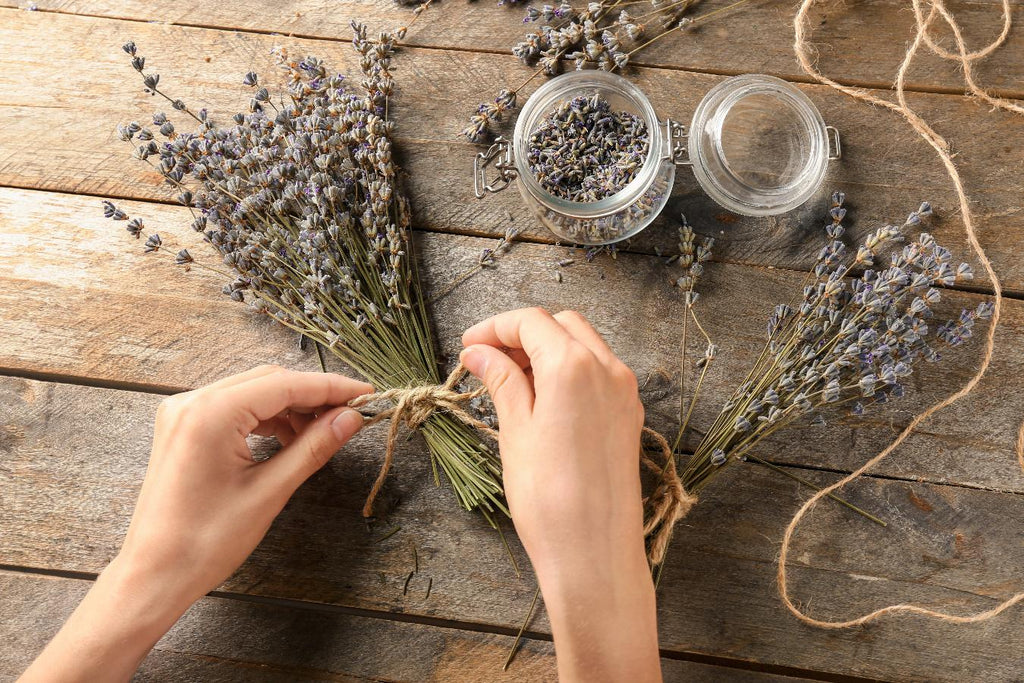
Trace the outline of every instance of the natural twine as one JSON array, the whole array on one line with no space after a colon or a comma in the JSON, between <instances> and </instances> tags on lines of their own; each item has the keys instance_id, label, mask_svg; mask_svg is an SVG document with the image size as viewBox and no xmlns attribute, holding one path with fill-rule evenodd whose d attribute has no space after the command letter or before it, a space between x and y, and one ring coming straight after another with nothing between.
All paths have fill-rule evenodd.
<instances>
[{"instance_id":1,"label":"natural twine","mask_svg":"<svg viewBox=\"0 0 1024 683\"><path fill-rule=\"evenodd\" d=\"M659 448L663 460L660 464L648 456L642 446L640 451L641 463L661 478L654 490L644 501L648 509L643 529L644 537L649 537L647 554L650 566L657 566L663 562L676 522L685 517L697 501L697 497L685 490L676 468L673 450L663 435L649 428L643 426L642 434L654 441Z\"/></svg>"},{"instance_id":2,"label":"natural twine","mask_svg":"<svg viewBox=\"0 0 1024 683\"><path fill-rule=\"evenodd\" d=\"M373 516L373 505L392 467L399 429L403 423L411 430L416 430L436 411L445 410L462 422L492 437L497 438L497 431L465 410L462 405L482 395L486 390L483 386L469 392L458 392L454 388L467 372L461 362L452 372L444 383L439 385L422 385L391 389L380 393L363 395L349 402L349 407L358 408L373 403L388 401L393 403L392 407L365 418L364 425L368 426L387 419L391 420L386 443L385 459L364 505L363 517Z\"/></svg>"},{"instance_id":3,"label":"natural twine","mask_svg":"<svg viewBox=\"0 0 1024 683\"><path fill-rule=\"evenodd\" d=\"M794 532L801 520L822 498L853 481L887 457L926 419L970 393L980 381L990 366L994 351L995 335L1002 308L1002 286L991 262L979 242L965 189L947 142L908 105L905 94L906 74L922 42L942 58L958 62L962 68L968 92L995 107L1024 114L1024 107L991 95L975 83L971 64L989 55L1004 42L1010 30L1011 20L1009 0L1002 0L1003 27L999 36L981 50L968 52L960 28L941 0L928 0L931 8L926 17L922 10L922 0L912 0L916 25L916 37L906 52L895 81L896 102L880 98L863 89L845 86L820 73L809 54L807 39L810 24L808 13L817 0L803 0L794 20L796 55L804 71L815 80L862 101L887 108L902 115L916 132L934 148L949 175L957 194L967 239L993 285L994 309L985 340L983 355L976 373L962 388L917 415L887 447L856 470L837 482L818 491L801 506L786 528L780 551L777 578L781 598L788 610L804 623L823 628L840 629L865 624L884 615L902 612L917 613L951 623L965 624L985 621L1024 600L1024 592L1018 593L989 610L969 615L955 615L911 604L890 605L854 619L839 621L823 621L810 616L797 607L790 597L787 576L787 561ZM958 51L951 53L935 43L928 30L936 16L940 16L951 29ZM1024 423L1017 434L1016 453L1020 466L1024 471Z\"/></svg>"},{"instance_id":4,"label":"natural twine","mask_svg":"<svg viewBox=\"0 0 1024 683\"><path fill-rule=\"evenodd\" d=\"M468 392L460 392L454 389L468 372L461 362L441 385L421 385L390 389L380 393L363 395L349 402L349 407L358 408L374 403L387 401L393 403L390 407L365 418L364 425L372 425L387 419L391 420L386 442L385 459L363 507L363 517L372 517L374 503L392 467L400 427L403 423L411 430L416 430L438 410L446 411L460 421L496 439L499 432L471 414L462 406L487 392L484 386ZM644 534L651 537L648 547L648 558L653 566L663 561L675 522L685 516L697 499L684 490L675 467L672 450L666 439L656 431L643 427L643 433L657 443L665 462L660 464L648 457L641 446L640 459L642 464L661 476L661 480L645 502L650 509L644 527Z\"/></svg>"}]
</instances>

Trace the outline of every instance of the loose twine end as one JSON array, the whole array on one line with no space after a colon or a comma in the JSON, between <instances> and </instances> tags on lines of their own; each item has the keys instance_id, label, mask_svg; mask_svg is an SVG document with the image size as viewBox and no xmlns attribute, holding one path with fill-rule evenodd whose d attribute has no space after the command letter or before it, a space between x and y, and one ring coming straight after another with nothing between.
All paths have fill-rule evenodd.
<instances>
[{"instance_id":1,"label":"loose twine end","mask_svg":"<svg viewBox=\"0 0 1024 683\"><path fill-rule=\"evenodd\" d=\"M385 458L365 502L362 513L364 517L372 517L374 504L392 467L400 428L403 424L410 430L419 429L435 412L445 411L460 421L495 439L499 433L489 425L471 414L464 407L468 402L487 393L483 386L468 392L459 392L455 388L468 372L461 362L441 385L421 385L391 389L380 393L364 395L349 402L349 406L358 409L377 403L390 402L392 406L365 418L365 426L391 419L386 441ZM674 463L672 448L661 434L644 426L642 434L655 442L661 452L663 462L659 464L640 449L640 460L643 465L660 476L661 480L644 503L649 508L643 531L650 540L648 544L648 559L653 566L663 561L675 523L686 515L697 499L684 490Z\"/></svg>"},{"instance_id":2,"label":"loose twine end","mask_svg":"<svg viewBox=\"0 0 1024 683\"><path fill-rule=\"evenodd\" d=\"M985 621L1024 601L1024 592L1019 592L989 610L967 615L958 615L904 603L887 606L849 620L826 620L814 618L797 606L789 592L787 561L796 528L807 513L825 496L857 479L892 453L929 417L971 393L987 372L994 355L995 336L1002 310L1002 287L999 277L978 238L967 192L946 140L908 104L905 90L906 74L923 44L939 57L958 63L969 94L997 109L1024 114L1024 107L1014 102L991 95L974 80L973 63L990 55L1006 41L1012 22L1010 0L1001 0L1003 24L1000 34L987 45L969 52L964 41L961 28L942 0L910 0L914 14L915 37L906 50L894 83L895 101L876 96L866 90L845 86L824 75L813 62L807 36L811 26L809 11L820 0L802 0L794 19L794 50L803 70L815 81L869 104L886 108L902 116L918 135L933 147L949 176L957 197L967 240L989 278L993 290L994 306L992 318L986 334L983 356L975 374L959 389L915 416L889 445L847 476L819 491L803 503L787 525L780 549L776 579L781 599L788 610L803 623L827 629L843 629L862 625L884 616L899 613L916 613L948 623L965 624ZM943 20L953 35L956 51L948 50L936 43L932 35L932 24L937 17ZM1024 423L1019 428L1016 449L1018 462L1024 470ZM931 9L924 14L925 2Z\"/></svg>"}]
</instances>

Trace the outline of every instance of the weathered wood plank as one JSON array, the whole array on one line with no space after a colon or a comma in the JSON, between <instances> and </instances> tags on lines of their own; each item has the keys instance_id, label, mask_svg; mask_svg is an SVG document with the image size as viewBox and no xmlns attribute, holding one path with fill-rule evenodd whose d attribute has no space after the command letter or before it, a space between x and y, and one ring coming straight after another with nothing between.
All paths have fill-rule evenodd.
<instances>
[{"instance_id":1,"label":"weathered wood plank","mask_svg":"<svg viewBox=\"0 0 1024 683\"><path fill-rule=\"evenodd\" d=\"M527 640L517 663L522 669L505 674L500 670L513 637L272 605L248 603L230 599L209 597L200 600L158 644L141 666L135 680L271 681L362 680L445 680L454 677L469 681L502 680L554 680L554 648L548 642ZM6 645L0 653L0 681L15 679L46 644L88 590L91 581L40 576L5 571L0 573L0 637Z\"/></svg>"},{"instance_id":2,"label":"weathered wood plank","mask_svg":"<svg viewBox=\"0 0 1024 683\"><path fill-rule=\"evenodd\" d=\"M192 103L223 112L245 108L248 95L239 83L240 74L251 68L268 71L270 47L279 44L319 54L344 72L354 69L352 51L346 44L62 15L0 10L4 17L0 41L9 48L0 52L0 103L9 113L0 124L0 184L82 193L165 200L169 197L152 172L127 158L127 147L113 138L114 125L130 118L144 119L157 102L143 94L118 45L134 37L168 87ZM858 220L851 223L850 240L857 240L880 223L898 219L926 198L948 217L932 227L937 237L968 255L948 180L929 147L893 115L867 107L820 87L802 86L844 136L844 159L833 167L818 197L796 211L776 219L743 219L723 211L701 192L687 170L682 168L667 212L628 247L642 252L671 251L675 243L674 217L684 211L698 230L718 236L717 260L808 270L819 247L818 233L825 197L837 185L847 191ZM394 108L418 228L473 234L501 234L512 219L535 241L553 239L534 221L514 189L478 202L472 195L470 168L476 147L456 140L468 107L481 98L481 85L513 80L520 69L513 58L465 52L411 49L396 62L400 93ZM913 100L927 119L937 121L940 131L951 134L980 225L980 237L1010 291L1024 293L1024 265L1017 257L1022 217L1018 191L1024 143L1024 124L1012 115L989 112L962 97L920 94ZM721 76L642 68L634 76L662 114L687 121L699 99ZM33 80L24 79L24 64L33 64ZM47 39L54 33L65 36L60 42Z\"/></svg>"},{"instance_id":3,"label":"weathered wood plank","mask_svg":"<svg viewBox=\"0 0 1024 683\"><path fill-rule=\"evenodd\" d=\"M1017 609L978 627L952 627L910 617L887 620L867 629L833 632L805 628L785 612L774 590L774 563L782 528L807 490L760 466L744 465L726 471L679 527L660 590L659 612L663 649L837 673L903 680L1015 680L1024 661L1017 645L1024 614ZM434 488L419 440L404 445L386 491L397 506L370 530L359 516L360 503L380 461L380 433L369 429L298 492L252 557L225 585L224 590L517 628L533 591L530 577L517 581L499 540L476 515L458 512L448 490ZM1018 495L871 478L850 487L845 496L888 519L885 531L837 506L822 505L799 532L793 551L793 591L819 615L848 616L894 601L912 600L961 612L979 610L1022 588L1020 529L1024 521L1024 498ZM0 405L6 406L0 428L0 488L4 493L4 514L0 519L0 564L96 572L116 553L145 470L152 417L159 397L147 394L7 378L0 382ZM412 546L416 546L421 570L403 593L404 578L413 567ZM804 473L822 483L836 475ZM393 523L402 530L380 542ZM531 629L547 630L541 614ZM521 565L527 560L513 540Z\"/></svg>"},{"instance_id":4,"label":"weathered wood plank","mask_svg":"<svg viewBox=\"0 0 1024 683\"><path fill-rule=\"evenodd\" d=\"M36 3L40 10L186 25L343 40L350 36L350 20L368 21L375 28L397 27L411 21L411 9L398 6L393 0L356 0L340 6L327 0L302 0L298 2L206 3L196 0L184 0L154 16L152 6L140 0L43 0ZM798 80L805 78L792 52L794 6L754 0L745 6L722 14L702 28L664 38L636 56L639 64L723 74L761 72ZM863 0L855 4L823 3L810 15L819 49L820 68L845 82L881 88L890 86L913 32L913 16L906 3L895 0ZM520 6L497 7L488 0L481 2L437 2L417 23L405 42L417 46L508 53L530 28L520 22L525 10ZM1004 95L1022 97L1019 75L1024 69L1021 32L1014 31L1003 49L978 67L978 80ZM999 1L987 0L951 5L972 50L997 37L1003 23ZM951 63L923 53L909 77L908 88L943 92L962 92L962 79ZM719 9L729 4L723 0L698 4L691 17ZM952 40L939 21L934 32L949 46ZM1012 11L1017 26L1024 20L1024 9L1015 4ZM0 6L18 7L18 0L2 0ZM631 13L641 16L647 9L642 5Z\"/></svg>"},{"instance_id":5,"label":"weathered wood plank","mask_svg":"<svg viewBox=\"0 0 1024 683\"><path fill-rule=\"evenodd\" d=\"M264 361L308 369L318 367L312 351L301 355L294 334L258 318L220 294L218 277L198 268L187 274L174 267L167 255L144 255L118 224L103 219L99 199L6 189L0 191L0 215L4 216L0 254L0 367L13 372L75 377L161 389L192 387ZM552 246L519 244L495 269L478 274L453 295L438 301L433 312L443 349L451 357L458 349L462 331L486 315L526 305L578 309L591 318L644 383L650 425L668 432L678 423L678 349L683 311L678 291L672 288L673 271L654 256L627 255L564 267L562 284L552 276L565 250ZM1024 305L1009 300L990 376L972 396L932 421L878 471L889 475L1019 491L1024 487L1010 446L1020 410L1005 397L1021 390ZM705 324L723 351L709 377L694 423L698 431L709 423L763 343L763 323L774 303L790 300L803 280L794 272L715 264L709 270L701 306ZM826 429L794 428L765 443L759 454L777 460L850 470L878 449L918 410L962 384L973 370L979 350L969 347L955 352L941 365L923 367L908 387L910 395L894 408L846 425L844 419ZM486 239L424 233L421 242L427 291L438 292L474 263ZM186 226L188 213L179 207L125 202L121 205L171 242L172 235L199 258L211 253ZM957 294L957 303L973 306L979 295ZM698 358L704 346L692 335L689 352Z\"/></svg>"},{"instance_id":6,"label":"weathered wood plank","mask_svg":"<svg viewBox=\"0 0 1024 683\"><path fill-rule=\"evenodd\" d=\"M229 597L208 597L199 601L157 645L141 666L134 681L200 680L208 683L246 680L254 683L387 680L392 681L538 681L555 679L554 650L549 641L525 639L509 672L500 670L515 638L508 636L353 615L334 611L312 610L298 606L245 602ZM0 634L6 646L0 653L0 680L11 680L23 671L81 599L90 586L89 581L1 571L0 576L0 610L6 617L0 624ZM661 665L666 681L706 682L727 679L768 683L800 679L664 658Z\"/></svg>"}]
</instances>

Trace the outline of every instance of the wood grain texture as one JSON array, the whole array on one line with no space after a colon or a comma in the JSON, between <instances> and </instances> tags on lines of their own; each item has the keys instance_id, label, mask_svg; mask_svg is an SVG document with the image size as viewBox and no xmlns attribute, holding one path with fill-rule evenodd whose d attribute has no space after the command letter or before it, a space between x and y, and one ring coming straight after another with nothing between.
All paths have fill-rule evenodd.
<instances>
[{"instance_id":1,"label":"wood grain texture","mask_svg":"<svg viewBox=\"0 0 1024 683\"><path fill-rule=\"evenodd\" d=\"M806 78L794 58L791 45L794 6L761 0L752 0L747 5L722 14L697 29L667 37L635 56L638 64L722 74L762 72L797 81ZM906 2L895 0L868 0L851 4L824 2L811 14L822 69L847 83L885 88L889 86L903 57L906 43L913 38L913 16ZM301 0L285 3L260 0L245 5L184 0L162 9L160 20L164 23L340 40L350 38L350 20L368 21L375 30L397 27L411 21L411 8L398 6L394 0L349 0L343 4L325 0ZM531 27L523 24L524 6L497 7L491 0L476 1L450 0L436 3L415 25L406 40L409 45L507 54ZM978 66L978 80L1003 95L1021 97L1024 93L1018 76L1024 71L1024 39L1019 29L996 55ZM140 0L42 0L36 3L42 11L150 21L153 17L152 6ZM949 3L972 50L993 40L1003 26L999 0ZM962 80L952 64L930 55L922 55L908 79L908 88L942 92L962 92ZM705 0L689 15L695 17L727 6L732 0ZM935 36L948 47L953 44L948 30L937 21ZM1024 9L1014 3L1012 12L1017 26L1024 20ZM2 0L0 6L18 7L18 0ZM633 15L643 15L643 5Z\"/></svg>"},{"instance_id":2,"label":"wood grain texture","mask_svg":"<svg viewBox=\"0 0 1024 683\"><path fill-rule=\"evenodd\" d=\"M0 103L7 115L0 124L0 184L81 193L169 201L169 195L153 172L129 158L127 146L113 138L116 124L132 118L144 120L159 102L144 94L119 45L128 38L135 39L166 87L196 107L205 106L218 113L246 108L248 95L239 77L252 67L273 78L268 52L275 44L317 54L342 71L353 72L353 52L344 43L0 9L3 18L0 38ZM718 237L717 260L807 270L814 263L825 198L836 186L846 191L859 219L850 225L850 240L857 240L881 223L899 220L927 198L944 217L932 227L938 238L970 259L949 181L930 148L892 114L867 107L820 86L801 86L844 137L844 159L833 166L818 195L798 210L773 219L744 219L720 209L700 190L688 169L680 169L672 198L662 217L627 246L631 251L671 253L676 241L676 216L684 212L699 231ZM479 147L458 141L467 111L497 84L518 80L521 68L512 57L456 51L409 49L395 61L400 93L394 105L401 160L409 175L409 189L418 228L467 234L501 234L512 220L532 240L553 240L529 213L515 189L477 201L470 185L472 157ZM915 95L911 102L954 143L979 223L979 235L1010 292L1024 293L1024 262L1016 258L1024 216L1018 194L1024 161L1024 122L1012 115L989 111L964 98L945 95ZM662 115L687 121L702 95L722 77L661 69L639 69L633 77ZM34 78L26 82L23 65L32 63ZM47 40L53 32L65 37L60 41Z\"/></svg>"},{"instance_id":3,"label":"wood grain texture","mask_svg":"<svg viewBox=\"0 0 1024 683\"><path fill-rule=\"evenodd\" d=\"M458 681L468 683L499 681L555 681L554 648L549 641L525 639L508 673L500 670L515 639L509 636L367 617L299 606L248 602L228 597L206 597L195 604L157 645L138 670L135 681L200 681L214 683L242 680L253 683L302 683L316 681ZM89 589L91 581L0 571L0 637L6 645L0 652L0 681L13 680L42 648ZM770 683L802 679L664 658L661 667L666 681L705 683L724 680Z\"/></svg>"},{"instance_id":4,"label":"wood grain texture","mask_svg":"<svg viewBox=\"0 0 1024 683\"><path fill-rule=\"evenodd\" d=\"M99 199L61 193L125 196L124 208L201 255L205 253L152 173L132 163L112 132L116 122L147 116L155 101L143 95L118 46L132 37L166 83L191 104L226 113L246 106L239 75L254 68L269 76L268 50L275 45L317 54L344 72L354 68L346 24L355 15L383 29L409 15L388 0L208 3L186 0L161 8L161 23L149 23L154 8L137 0L39 0L43 13L8 9L16 0L0 0L0 184L30 189L0 189L0 372L164 392L187 388L264 361L316 370L316 359L289 334L221 297L217 278L198 270L186 275L149 256L100 214ZM527 71L504 51L523 30L518 9L451 0L434 6L409 36L413 45L396 61L400 92L394 108L416 219L425 286L436 294L474 262L490 236L515 223L531 241L436 304L432 315L449 359L464 328L489 313L525 305L579 309L639 375L651 425L667 432L676 422L680 306L671 271L654 253L674 246L672 215L684 211L700 231L720 238L701 304L704 323L723 348L694 421L699 435L760 346L764 318L774 303L790 299L818 248L823 198L836 185L852 199L851 240L929 199L942 215L957 205L931 150L888 113L871 110L820 87L801 86L844 137L845 159L832 167L819 196L798 211L775 220L744 220L716 208L683 171L666 214L617 258L557 267L568 252L536 225L513 190L477 203L468 184L473 147L456 139L467 111L501 84L518 83ZM381 461L381 432L370 429L300 490L251 559L224 586L232 594L306 601L311 609L210 598L200 602L147 660L141 680L495 680L511 637L341 614L336 606L514 630L534 591L531 577L516 579L498 539L478 517L458 511L449 490L431 486L424 447L418 437L402 444L380 519L367 526L358 510ZM1020 414L1024 304L1010 301L990 375L972 397L931 421L872 476L850 487L843 495L891 522L883 531L835 505L822 505L800 529L793 552L793 592L819 617L844 617L905 599L967 613L986 608L1022 587L1024 485L1009 445ZM832 633L806 628L786 614L774 591L774 563L782 528L808 491L765 469L744 464L725 471L679 528L660 591L659 618L663 648L688 656L893 680L1020 680L1022 611L964 629L902 616L862 629ZM0 380L0 564L80 572L98 572L117 550L142 479L158 395L7 377ZM791 7L757 1L706 27L648 50L633 77L662 114L686 121L700 97L726 74L760 71L800 80L791 52ZM1024 124L958 96L918 93L911 102L954 143L987 248L1011 292L1024 293L1019 192ZM847 472L879 449L917 410L960 386L973 371L978 349L968 348L914 377L909 397L893 410L851 423L832 415L826 429L795 427L766 442L758 454L784 464ZM912 19L904 2L867 0L818 12L821 68L847 82L885 88L902 53ZM0 573L0 653L0 678L16 676L81 596L85 582ZM1020 98L1024 54L1017 29L1006 47L978 73L983 82ZM955 6L973 47L995 35L999 4L984 0ZM911 89L955 93L959 79L950 65L929 57L912 72ZM745 671L666 661L667 680L776 680ZM510 678L543 681L553 674L551 645L530 640ZM962 231L952 214L931 231L965 255ZM960 292L945 310L978 302L981 295ZM422 568L404 592L415 546ZM800 469L822 485L840 475ZM542 614L532 628L548 629Z\"/></svg>"},{"instance_id":5,"label":"wood grain texture","mask_svg":"<svg viewBox=\"0 0 1024 683\"><path fill-rule=\"evenodd\" d=\"M1014 680L1024 663L1017 644L1024 614L1017 609L983 625L957 628L913 618L888 619L870 628L829 632L804 627L783 610L774 586L776 545L790 514L808 493L779 475L753 464L727 469L678 528L660 589L659 622L663 649L841 674L904 680ZM368 528L358 514L382 450L379 430L367 430L298 491L254 554L223 586L224 590L517 629L533 592L532 577L516 578L498 538L478 516L457 511L448 489L434 489L420 440L405 443L385 492L391 502L385 518ZM793 590L817 615L844 616L894 601L909 600L962 612L979 610L1022 588L1020 529L1024 521L1024 499L1021 495L867 478L843 494L891 522L885 531L835 505L822 505L799 532L793 552ZM145 470L152 419L159 397L149 394L8 378L0 381L0 405L6 406L0 426L0 480L5 512L0 518L0 564L97 573L116 553ZM404 579L413 568L414 545L421 568L403 593ZM530 629L546 632L546 618L540 613ZM823 484L837 475L803 472ZM517 542L510 536L521 565L529 566ZM381 542L394 524L402 529Z\"/></svg>"},{"instance_id":6,"label":"wood grain texture","mask_svg":"<svg viewBox=\"0 0 1024 683\"><path fill-rule=\"evenodd\" d=\"M145 255L120 225L103 218L99 199L3 188L0 192L0 369L49 377L66 376L166 391L193 387L266 361L303 369L318 367L312 350L301 353L294 335L222 296L218 276L198 268L187 274L174 266L168 254ZM683 311L678 290L671 286L676 272L657 257L631 254L559 267L565 248L521 243L493 269L481 272L434 306L432 314L444 352L454 358L462 332L483 317L512 308L540 305L552 310L575 309L589 317L640 378L650 426L668 433L678 425L678 349ZM1021 391L1024 305L1010 300L998 338L997 357L988 377L973 395L931 421L877 472L887 475L1015 491L1024 487L1011 447L1021 408L1009 397ZM792 299L802 283L802 275L788 271L713 263L702 290L701 316L722 351L709 377L693 423L699 435L747 371L750 360L763 344L763 324L775 303ZM795 426L764 443L757 453L770 459L849 471L879 449L920 409L961 385L975 368L978 349L974 344L950 354L943 364L923 366L908 387L910 395L899 404L851 423L838 414L826 430ZM475 263L481 249L492 240L428 233L418 235L427 292L439 292ZM187 211L179 207L121 202L122 207L165 237L166 243L188 246L196 257L208 262L211 252L187 227ZM980 295L954 293L955 304L972 306ZM689 352L694 359L704 352L702 343L691 334ZM555 270L562 270L563 283L555 281Z\"/></svg>"}]
</instances>

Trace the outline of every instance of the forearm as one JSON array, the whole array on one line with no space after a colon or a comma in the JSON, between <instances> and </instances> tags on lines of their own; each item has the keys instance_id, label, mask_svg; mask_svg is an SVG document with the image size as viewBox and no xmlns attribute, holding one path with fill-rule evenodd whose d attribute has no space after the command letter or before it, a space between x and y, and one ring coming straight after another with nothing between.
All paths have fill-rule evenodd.
<instances>
[{"instance_id":1,"label":"forearm","mask_svg":"<svg viewBox=\"0 0 1024 683\"><path fill-rule=\"evenodd\" d=\"M190 602L177 587L119 557L102 572L86 596L59 632L21 678L22 682L49 681L127 681L153 646L189 606Z\"/></svg>"},{"instance_id":2,"label":"forearm","mask_svg":"<svg viewBox=\"0 0 1024 683\"><path fill-rule=\"evenodd\" d=\"M560 680L565 682L582 681L594 682L630 680L638 683L661 680L657 633L655 593L645 561L638 572L632 568L627 571L609 567L599 568L593 566L573 572L550 572L540 577L541 585L554 636Z\"/></svg>"}]
</instances>

